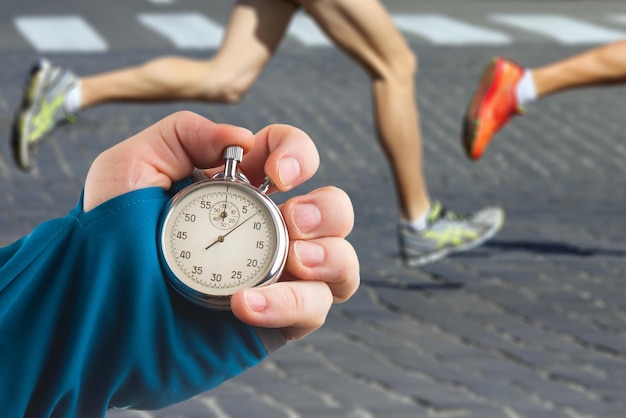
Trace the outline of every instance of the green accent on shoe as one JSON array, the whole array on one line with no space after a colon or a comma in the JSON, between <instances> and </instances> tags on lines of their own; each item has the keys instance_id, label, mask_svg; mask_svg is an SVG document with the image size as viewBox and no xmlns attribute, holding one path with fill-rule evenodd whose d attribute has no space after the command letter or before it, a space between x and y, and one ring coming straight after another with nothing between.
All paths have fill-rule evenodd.
<instances>
[{"instance_id":1,"label":"green accent on shoe","mask_svg":"<svg viewBox=\"0 0 626 418\"><path fill-rule=\"evenodd\" d=\"M410 267L419 266L439 260L450 254L469 250L475 248L494 236L502 227L504 220L504 210L493 206L470 214L460 214L447 210L438 202L433 202L429 211L427 227L421 230L416 230L405 224L399 225L398 232L399 247L405 264Z\"/></svg>"}]
</instances>

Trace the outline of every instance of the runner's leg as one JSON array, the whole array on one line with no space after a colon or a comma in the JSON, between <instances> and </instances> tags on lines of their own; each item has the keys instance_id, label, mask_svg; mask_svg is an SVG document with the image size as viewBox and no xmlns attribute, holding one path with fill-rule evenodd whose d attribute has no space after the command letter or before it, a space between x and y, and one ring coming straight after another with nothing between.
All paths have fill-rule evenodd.
<instances>
[{"instance_id":1,"label":"runner's leg","mask_svg":"<svg viewBox=\"0 0 626 418\"><path fill-rule=\"evenodd\" d=\"M293 13L297 6L287 0L238 0L234 6L219 50L209 59L202 60L175 56L160 57L139 65L81 78L82 110L104 102L121 101L154 101L197 100L215 102L236 102L247 92L271 57L281 40Z\"/></svg>"},{"instance_id":2,"label":"runner's leg","mask_svg":"<svg viewBox=\"0 0 626 418\"><path fill-rule=\"evenodd\" d=\"M401 213L405 219L410 220L424 215L430 203L423 171L420 123L416 100L414 79L417 68L416 58L405 40L395 26L390 16L378 0L298 0L305 10L338 46L363 66L371 77L375 120L380 142L390 162L396 183Z\"/></svg>"}]
</instances>

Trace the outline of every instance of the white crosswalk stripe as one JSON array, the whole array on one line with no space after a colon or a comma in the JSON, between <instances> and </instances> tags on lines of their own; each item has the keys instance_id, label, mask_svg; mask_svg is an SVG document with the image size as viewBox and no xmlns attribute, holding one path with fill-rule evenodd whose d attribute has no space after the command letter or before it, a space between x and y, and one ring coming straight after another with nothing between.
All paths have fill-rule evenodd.
<instances>
[{"instance_id":1,"label":"white crosswalk stripe","mask_svg":"<svg viewBox=\"0 0 626 418\"><path fill-rule=\"evenodd\" d=\"M400 30L406 33L413 33L428 39L434 44L445 45L488 44L507 44L512 42L511 38L503 32L482 27L451 18L445 15L433 14L413 14L409 15L393 15L392 18Z\"/></svg>"},{"instance_id":2,"label":"white crosswalk stripe","mask_svg":"<svg viewBox=\"0 0 626 418\"><path fill-rule=\"evenodd\" d=\"M213 22L200 13L152 13L150 14L141 14L137 17L139 22L167 38L178 48L183 49L207 49L219 47L223 34L223 30L221 26Z\"/></svg>"},{"instance_id":3,"label":"white crosswalk stripe","mask_svg":"<svg viewBox=\"0 0 626 418\"><path fill-rule=\"evenodd\" d=\"M552 38L561 43L570 45L596 43L603 43L626 38L626 32L616 30L593 24L576 19L559 15L537 14L493 14L489 16L489 19L528 31L537 33Z\"/></svg>"},{"instance_id":4,"label":"white crosswalk stripe","mask_svg":"<svg viewBox=\"0 0 626 418\"><path fill-rule=\"evenodd\" d=\"M102 52L108 49L107 44L95 30L80 16L65 16L31 17L25 16L15 18L14 23L19 32L28 40L35 50L43 52Z\"/></svg>"},{"instance_id":5,"label":"white crosswalk stripe","mask_svg":"<svg viewBox=\"0 0 626 418\"><path fill-rule=\"evenodd\" d=\"M626 14L616 14L609 16L609 19L622 24L626 24Z\"/></svg>"},{"instance_id":6,"label":"white crosswalk stripe","mask_svg":"<svg viewBox=\"0 0 626 418\"><path fill-rule=\"evenodd\" d=\"M494 13L472 22L442 14L414 14L393 14L392 18L398 27L412 42L419 41L445 46L482 45L503 45L518 42L520 37L524 39L544 39L548 42L557 42L568 45L604 43L619 39L626 39L626 29L620 30L617 25L626 25L626 14L614 14L606 17L607 26L559 14L512 14ZM63 16L21 16L14 18L14 26L37 52L102 52L110 49L102 35L80 15ZM198 12L178 13L143 13L136 16L139 25L159 34L177 49L215 49L220 45L224 30L223 25ZM333 44L309 16L298 12L288 28L287 36L307 47L329 47ZM507 32L506 27L516 30ZM527 33L529 37L524 38L522 33Z\"/></svg>"}]
</instances>

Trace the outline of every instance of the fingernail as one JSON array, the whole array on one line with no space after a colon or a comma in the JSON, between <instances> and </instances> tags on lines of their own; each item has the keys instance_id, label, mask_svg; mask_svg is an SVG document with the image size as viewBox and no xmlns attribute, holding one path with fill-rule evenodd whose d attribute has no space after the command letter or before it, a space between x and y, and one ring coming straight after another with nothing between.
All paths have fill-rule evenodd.
<instances>
[{"instance_id":1,"label":"fingernail","mask_svg":"<svg viewBox=\"0 0 626 418\"><path fill-rule=\"evenodd\" d=\"M295 158L289 157L285 157L279 161L278 170L279 179L283 185L289 187L293 186L293 182L299 177L301 170L300 164Z\"/></svg>"},{"instance_id":2,"label":"fingernail","mask_svg":"<svg viewBox=\"0 0 626 418\"><path fill-rule=\"evenodd\" d=\"M264 311L267 306L267 300L265 296L260 292L253 290L247 289L244 293L244 299L246 304L251 310L256 312L260 312Z\"/></svg>"},{"instance_id":3,"label":"fingernail","mask_svg":"<svg viewBox=\"0 0 626 418\"><path fill-rule=\"evenodd\" d=\"M323 248L319 245L312 242L306 241L296 241L294 244L294 250L296 255L305 266L310 267L315 267L320 265L324 262L325 256L325 252Z\"/></svg>"},{"instance_id":4,"label":"fingernail","mask_svg":"<svg viewBox=\"0 0 626 418\"><path fill-rule=\"evenodd\" d=\"M308 203L302 203L295 206L293 214L294 223L299 230L304 233L307 233L316 229L321 225L321 211L316 205Z\"/></svg>"}]
</instances>

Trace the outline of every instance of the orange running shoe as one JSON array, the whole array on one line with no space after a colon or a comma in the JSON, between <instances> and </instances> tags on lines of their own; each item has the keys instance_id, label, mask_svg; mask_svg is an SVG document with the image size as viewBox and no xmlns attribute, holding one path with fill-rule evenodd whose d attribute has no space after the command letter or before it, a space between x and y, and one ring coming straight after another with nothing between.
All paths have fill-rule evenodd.
<instances>
[{"instance_id":1,"label":"orange running shoe","mask_svg":"<svg viewBox=\"0 0 626 418\"><path fill-rule=\"evenodd\" d=\"M481 157L495 133L499 131L513 116L522 114L526 111L517 104L515 89L524 72L523 68L515 62L496 56L485 68L482 76L466 112L463 127L463 143L465 151L470 159L477 160Z\"/></svg>"}]
</instances>

